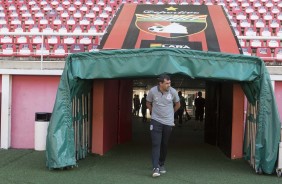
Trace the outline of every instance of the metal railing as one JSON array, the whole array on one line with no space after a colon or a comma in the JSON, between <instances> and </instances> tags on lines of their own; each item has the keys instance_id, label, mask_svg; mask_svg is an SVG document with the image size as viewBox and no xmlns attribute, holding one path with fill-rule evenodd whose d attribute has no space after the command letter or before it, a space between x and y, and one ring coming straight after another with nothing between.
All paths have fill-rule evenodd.
<instances>
[{"instance_id":1,"label":"metal railing","mask_svg":"<svg viewBox=\"0 0 282 184\"><path fill-rule=\"evenodd\" d=\"M29 32L2 32L4 33L0 33L0 35L9 36L41 36L42 41L41 42L41 56L40 54L41 69L42 71L43 59L45 55L44 54L44 38L47 36L93 36L93 37L97 36L102 37L105 33L106 32L98 33L67 33L49 32L37 32L33 33ZM241 40L282 40L282 37L276 36L237 36L238 39ZM278 58L271 57L269 58L263 58L266 59L272 59L274 60ZM13 52L13 54L17 54L17 52ZM65 54L69 54L71 53L67 53Z\"/></svg>"}]
</instances>

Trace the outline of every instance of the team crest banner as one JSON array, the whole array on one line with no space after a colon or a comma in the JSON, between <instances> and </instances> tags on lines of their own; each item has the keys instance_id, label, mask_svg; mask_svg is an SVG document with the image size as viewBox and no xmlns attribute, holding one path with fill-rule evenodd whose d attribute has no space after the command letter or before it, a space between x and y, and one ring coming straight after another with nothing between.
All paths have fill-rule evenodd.
<instances>
[{"instance_id":1,"label":"team crest banner","mask_svg":"<svg viewBox=\"0 0 282 184\"><path fill-rule=\"evenodd\" d=\"M223 52L241 54L239 43L234 34L234 30L230 27L230 23L222 7L215 5L210 6L202 5L149 5L123 4L119 9L108 27L106 32L101 41L99 49L122 49L168 47L169 48L178 48L198 50Z\"/></svg>"}]
</instances>

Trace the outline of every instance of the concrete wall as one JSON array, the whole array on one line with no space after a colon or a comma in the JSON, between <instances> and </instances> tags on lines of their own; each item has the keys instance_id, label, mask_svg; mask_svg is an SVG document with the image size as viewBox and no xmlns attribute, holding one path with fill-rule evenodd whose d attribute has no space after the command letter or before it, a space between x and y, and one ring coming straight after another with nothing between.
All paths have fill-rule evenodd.
<instances>
[{"instance_id":1,"label":"concrete wall","mask_svg":"<svg viewBox=\"0 0 282 184\"><path fill-rule=\"evenodd\" d=\"M59 84L60 76L32 76L14 75L12 78L12 103L11 114L12 112L11 121L11 148L23 148L27 149L34 148L34 130L35 112L52 112L55 101L56 94Z\"/></svg>"}]
</instances>

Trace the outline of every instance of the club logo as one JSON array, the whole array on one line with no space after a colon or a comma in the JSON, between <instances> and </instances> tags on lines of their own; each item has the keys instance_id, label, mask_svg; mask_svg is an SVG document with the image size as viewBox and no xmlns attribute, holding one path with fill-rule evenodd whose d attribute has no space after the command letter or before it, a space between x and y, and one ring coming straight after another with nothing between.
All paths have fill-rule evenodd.
<instances>
[{"instance_id":1,"label":"club logo","mask_svg":"<svg viewBox=\"0 0 282 184\"><path fill-rule=\"evenodd\" d=\"M144 32L158 36L169 38L173 38L189 36L189 35L196 34L206 29L207 25L206 19L207 15L183 14L180 11L178 15L176 11L177 8L170 7L165 9L168 11L174 11L172 12L155 13L150 13L136 14L136 23L137 28ZM146 11L149 12L151 11Z\"/></svg>"}]
</instances>

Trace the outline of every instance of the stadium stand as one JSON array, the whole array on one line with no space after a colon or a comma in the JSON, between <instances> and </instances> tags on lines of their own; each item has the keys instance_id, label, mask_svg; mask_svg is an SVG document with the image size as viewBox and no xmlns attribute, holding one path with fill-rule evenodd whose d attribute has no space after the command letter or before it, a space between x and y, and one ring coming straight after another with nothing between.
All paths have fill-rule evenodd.
<instances>
[{"instance_id":1,"label":"stadium stand","mask_svg":"<svg viewBox=\"0 0 282 184\"><path fill-rule=\"evenodd\" d=\"M239 37L239 42L248 55L256 55L266 59L266 57L261 55L261 48L266 48L267 52L267 63L276 65L280 65L281 57L278 53L280 53L282 31L282 0L178 0L86 0L84 1L76 0L0 0L0 33L4 34L0 38L0 55L5 57L10 55L15 56L26 56L27 53L33 53L29 56L37 56L39 53L37 49L39 48L38 44L42 44L42 36L14 35L4 35L7 33L55 33L71 33L82 34L76 36L62 35L49 35L44 37L43 42L48 50L49 56L61 56L71 52L71 48L72 44L80 44L84 47L82 50L89 51L90 45L95 45L99 44L100 36L86 36L82 33L103 33L106 29L119 6L124 3L164 4L199 5L203 4L208 5L220 5L224 8L236 35ZM47 54L47 50L45 50L43 55ZM273 62L268 61L273 60Z\"/></svg>"}]
</instances>

